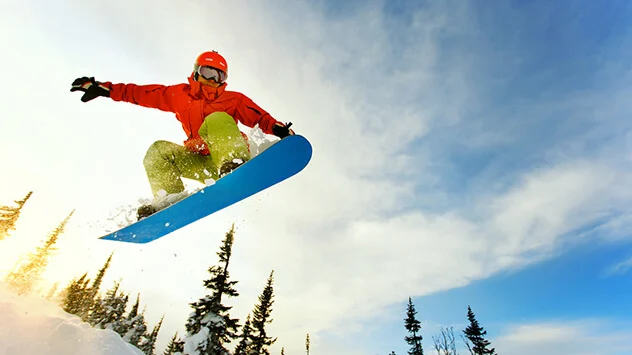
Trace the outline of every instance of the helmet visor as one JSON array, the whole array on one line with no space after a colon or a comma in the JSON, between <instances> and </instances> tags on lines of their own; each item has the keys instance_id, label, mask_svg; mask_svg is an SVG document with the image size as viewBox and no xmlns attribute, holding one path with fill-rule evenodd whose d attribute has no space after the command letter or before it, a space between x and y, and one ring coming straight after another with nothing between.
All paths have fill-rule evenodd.
<instances>
[{"instance_id":1,"label":"helmet visor","mask_svg":"<svg viewBox=\"0 0 632 355\"><path fill-rule=\"evenodd\" d=\"M227 77L225 72L208 66L200 66L197 71L198 74L202 77L207 80L212 80L220 84L225 82L226 78Z\"/></svg>"}]
</instances>

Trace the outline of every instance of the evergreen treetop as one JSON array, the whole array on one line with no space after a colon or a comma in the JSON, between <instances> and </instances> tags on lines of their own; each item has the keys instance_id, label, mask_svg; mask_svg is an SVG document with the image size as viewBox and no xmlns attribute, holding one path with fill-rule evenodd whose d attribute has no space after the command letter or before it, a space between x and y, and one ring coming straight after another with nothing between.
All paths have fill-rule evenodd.
<instances>
[{"instance_id":1,"label":"evergreen treetop","mask_svg":"<svg viewBox=\"0 0 632 355\"><path fill-rule=\"evenodd\" d=\"M17 205L17 207L7 206L0 206L0 240L1 240L8 236L9 232L15 230L15 226L20 215L22 209L24 205L28 200L31 196L33 192L31 191L21 200L14 201Z\"/></svg>"},{"instance_id":2,"label":"evergreen treetop","mask_svg":"<svg viewBox=\"0 0 632 355\"><path fill-rule=\"evenodd\" d=\"M62 291L63 297L61 300L61 306L64 311L70 314L81 315L84 302L85 290L89 281L87 277L87 272L77 279L73 279L66 288Z\"/></svg>"},{"instance_id":3,"label":"evergreen treetop","mask_svg":"<svg viewBox=\"0 0 632 355\"><path fill-rule=\"evenodd\" d=\"M158 335L160 329L162 325L164 319L164 315L163 315L157 325L153 328L151 332L146 332L142 337L137 347L146 355L155 355L155 345Z\"/></svg>"},{"instance_id":4,"label":"evergreen treetop","mask_svg":"<svg viewBox=\"0 0 632 355\"><path fill-rule=\"evenodd\" d=\"M405 328L411 335L405 337L405 340L411 347L407 354L414 355L423 355L423 350L421 342L422 342L423 338L419 332L421 329L421 325L420 321L416 319L417 312L412 301L411 297L408 298L407 313L407 317L403 320L405 320Z\"/></svg>"},{"instance_id":5,"label":"evergreen treetop","mask_svg":"<svg viewBox=\"0 0 632 355\"><path fill-rule=\"evenodd\" d=\"M228 297L235 297L239 295L234 286L237 282L229 280L229 274L228 270L234 238L234 224L227 233L217 254L219 258L219 265L208 268L212 278L203 281L204 287L211 292L190 305L194 310L189 317L185 326L187 331L183 351L190 352L196 351L200 354L219 355L228 354L225 344L237 338L238 319L231 318L229 312L232 307L222 304L222 299L224 295Z\"/></svg>"},{"instance_id":6,"label":"evergreen treetop","mask_svg":"<svg viewBox=\"0 0 632 355\"><path fill-rule=\"evenodd\" d=\"M166 347L162 355L172 355L176 353L182 353L184 350L184 341L181 340L178 336L178 332L176 331L174 335L169 342Z\"/></svg>"},{"instance_id":7,"label":"evergreen treetop","mask_svg":"<svg viewBox=\"0 0 632 355\"><path fill-rule=\"evenodd\" d=\"M492 344L484 337L487 333L477 320L474 313L469 305L468 306L467 317L470 323L467 327L463 332L466 339L466 345L471 355L492 355L496 354L494 348L488 349L488 347Z\"/></svg>"},{"instance_id":8,"label":"evergreen treetop","mask_svg":"<svg viewBox=\"0 0 632 355\"><path fill-rule=\"evenodd\" d=\"M241 333L239 337L239 342L234 350L234 355L246 355L250 353L253 336L253 329L251 323L251 317L249 313L245 320L244 324L241 328Z\"/></svg>"},{"instance_id":9,"label":"evergreen treetop","mask_svg":"<svg viewBox=\"0 0 632 355\"><path fill-rule=\"evenodd\" d=\"M254 329L254 333L252 347L253 353L257 355L269 355L268 347L278 340L268 336L265 328L267 324L273 321L271 317L274 293L273 290L273 279L274 270L272 270L268 278L263 291L258 299L259 303L255 307L253 311L253 319L252 324Z\"/></svg>"}]
</instances>

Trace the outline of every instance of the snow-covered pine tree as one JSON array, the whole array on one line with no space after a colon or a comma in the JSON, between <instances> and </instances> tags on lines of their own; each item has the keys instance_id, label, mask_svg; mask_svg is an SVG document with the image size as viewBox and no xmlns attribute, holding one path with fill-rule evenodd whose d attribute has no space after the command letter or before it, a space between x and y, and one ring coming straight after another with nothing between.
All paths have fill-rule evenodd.
<instances>
[{"instance_id":1,"label":"snow-covered pine tree","mask_svg":"<svg viewBox=\"0 0 632 355\"><path fill-rule=\"evenodd\" d=\"M464 340L467 348L471 355L496 355L495 348L489 349L487 348L492 344L484 337L487 333L477 320L474 313L469 305L468 306L467 317L470 323L466 329L463 332L465 336Z\"/></svg>"},{"instance_id":2,"label":"snow-covered pine tree","mask_svg":"<svg viewBox=\"0 0 632 355\"><path fill-rule=\"evenodd\" d=\"M55 250L54 246L58 238L64 231L64 229L74 212L74 209L49 235L42 247L37 247L34 253L29 254L28 261L17 269L10 272L6 277L7 284L15 291L19 294L29 293L39 281L47 266L51 253Z\"/></svg>"},{"instance_id":3,"label":"snow-covered pine tree","mask_svg":"<svg viewBox=\"0 0 632 355\"><path fill-rule=\"evenodd\" d=\"M123 322L125 331L125 333L123 336L123 340L135 346L138 346L141 339L147 331L147 327L146 322L144 316L144 311L139 313L139 304L140 294L137 294L137 298L135 303L132 308Z\"/></svg>"},{"instance_id":4,"label":"snow-covered pine tree","mask_svg":"<svg viewBox=\"0 0 632 355\"><path fill-rule=\"evenodd\" d=\"M104 304L104 300L101 295L97 295L93 298L91 307L89 313L81 318L85 321L91 325L95 328L102 329L101 323L105 317L106 310Z\"/></svg>"},{"instance_id":5,"label":"snow-covered pine tree","mask_svg":"<svg viewBox=\"0 0 632 355\"><path fill-rule=\"evenodd\" d=\"M150 333L145 333L141 339L137 347L146 355L155 355L155 345L157 338L158 334L164 319L164 315L163 315L157 325L154 327Z\"/></svg>"},{"instance_id":6,"label":"snow-covered pine tree","mask_svg":"<svg viewBox=\"0 0 632 355\"><path fill-rule=\"evenodd\" d=\"M87 285L90 281L87 277L87 272L77 279L73 279L69 284L62 292L63 296L60 301L62 309L67 313L79 316L82 314Z\"/></svg>"},{"instance_id":7,"label":"snow-covered pine tree","mask_svg":"<svg viewBox=\"0 0 632 355\"><path fill-rule=\"evenodd\" d=\"M94 308L88 321L96 328L103 329L111 329L124 337L126 330L124 324L124 314L129 300L129 296L123 292L119 292L120 282L115 282L112 288L108 289L105 296L99 302L100 306Z\"/></svg>"},{"instance_id":8,"label":"snow-covered pine tree","mask_svg":"<svg viewBox=\"0 0 632 355\"><path fill-rule=\"evenodd\" d=\"M118 333L122 338L127 333L128 329L126 321L124 314L126 308L129 300L129 294L120 294L113 299L114 305L110 310L111 311L110 315L116 318L112 322L107 324L105 329L110 329Z\"/></svg>"},{"instance_id":9,"label":"snow-covered pine tree","mask_svg":"<svg viewBox=\"0 0 632 355\"><path fill-rule=\"evenodd\" d=\"M253 311L253 316L252 325L254 329L252 345L252 354L261 355L270 355L268 347L276 342L277 338L268 337L265 328L266 324L272 322L271 314L274 294L273 291L273 278L274 270L272 270L267 280L266 284L262 293L259 297L259 302Z\"/></svg>"},{"instance_id":10,"label":"snow-covered pine tree","mask_svg":"<svg viewBox=\"0 0 632 355\"><path fill-rule=\"evenodd\" d=\"M11 231L15 230L15 226L20 215L22 209L27 200L30 198L33 192L32 191L27 193L27 194L22 200L14 201L17 205L17 207L7 206L0 206L0 240L1 240L7 237Z\"/></svg>"},{"instance_id":11,"label":"snow-covered pine tree","mask_svg":"<svg viewBox=\"0 0 632 355\"><path fill-rule=\"evenodd\" d=\"M241 332L239 336L239 342L234 350L234 355L247 355L250 353L250 349L253 335L252 336L253 329L251 325L251 317L248 313L244 324L241 328Z\"/></svg>"},{"instance_id":12,"label":"snow-covered pine tree","mask_svg":"<svg viewBox=\"0 0 632 355\"><path fill-rule=\"evenodd\" d=\"M181 353L183 352L184 342L178 335L178 334L177 330L176 332L167 345L162 355L173 355L177 353Z\"/></svg>"},{"instance_id":13,"label":"snow-covered pine tree","mask_svg":"<svg viewBox=\"0 0 632 355\"><path fill-rule=\"evenodd\" d=\"M228 270L234 237L234 224L227 233L217 254L219 258L219 265L210 267L208 271L211 275L210 279L204 281L204 285L211 293L189 305L195 310L190 314L186 324L187 333L184 342L184 353L191 355L225 355L229 353L224 344L230 343L231 340L237 338L238 319L231 318L228 311L233 307L222 304L222 296L235 297L239 295L234 286L238 281L229 281L229 274Z\"/></svg>"},{"instance_id":14,"label":"snow-covered pine tree","mask_svg":"<svg viewBox=\"0 0 632 355\"><path fill-rule=\"evenodd\" d=\"M309 355L310 353L310 341L309 334L307 334L306 337L306 355Z\"/></svg>"},{"instance_id":15,"label":"snow-covered pine tree","mask_svg":"<svg viewBox=\"0 0 632 355\"><path fill-rule=\"evenodd\" d=\"M100 329L104 329L108 323L108 319L112 317L112 306L118 290L120 284L116 282L111 289L107 290L105 296L97 295L93 303L87 322L96 328Z\"/></svg>"},{"instance_id":16,"label":"snow-covered pine tree","mask_svg":"<svg viewBox=\"0 0 632 355\"><path fill-rule=\"evenodd\" d=\"M410 297L409 298L407 308L407 317L403 320L405 320L405 328L411 335L405 337L405 340L411 347L407 354L414 355L423 355L423 351L421 342L423 338L419 332L421 328L421 322L415 318L417 313Z\"/></svg>"}]
</instances>

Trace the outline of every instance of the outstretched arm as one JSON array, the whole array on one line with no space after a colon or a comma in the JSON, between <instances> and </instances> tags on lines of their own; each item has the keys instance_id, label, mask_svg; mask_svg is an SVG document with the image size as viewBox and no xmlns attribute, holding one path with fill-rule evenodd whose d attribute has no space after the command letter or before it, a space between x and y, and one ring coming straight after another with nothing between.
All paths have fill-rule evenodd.
<instances>
[{"instance_id":1,"label":"outstretched arm","mask_svg":"<svg viewBox=\"0 0 632 355\"><path fill-rule=\"evenodd\" d=\"M110 82L98 82L92 77L83 77L75 80L70 91L81 91L85 93L80 100L87 102L99 96L108 97L115 101L121 101L131 103L145 107L158 109L164 111L175 112L175 97L180 89L179 85L172 86L158 85L114 84Z\"/></svg>"},{"instance_id":2,"label":"outstretched arm","mask_svg":"<svg viewBox=\"0 0 632 355\"><path fill-rule=\"evenodd\" d=\"M178 89L178 85L172 86L168 86L155 84L149 85L123 84L113 84L109 82L102 83L110 89L110 98L115 101L121 101L130 103L145 107L158 109L164 111L171 112L175 112L175 99Z\"/></svg>"}]
</instances>

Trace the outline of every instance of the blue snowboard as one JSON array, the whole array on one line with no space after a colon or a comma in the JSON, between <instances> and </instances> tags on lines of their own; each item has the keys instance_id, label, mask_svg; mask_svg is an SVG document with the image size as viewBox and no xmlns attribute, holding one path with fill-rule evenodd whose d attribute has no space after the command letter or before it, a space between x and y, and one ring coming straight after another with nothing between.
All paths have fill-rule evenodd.
<instances>
[{"instance_id":1,"label":"blue snowboard","mask_svg":"<svg viewBox=\"0 0 632 355\"><path fill-rule=\"evenodd\" d=\"M299 135L292 135L276 142L271 146L229 174L218 180L213 184L170 206L148 217L117 231L101 237L98 239L137 243L148 243L246 198L270 187L296 174L306 167L312 156L312 148L310 143L303 137Z\"/></svg>"}]
</instances>

